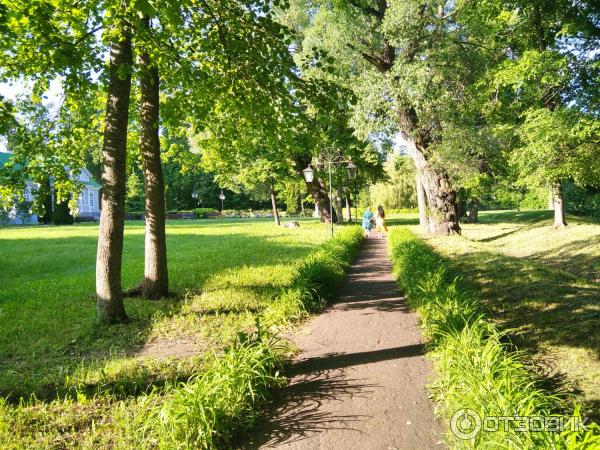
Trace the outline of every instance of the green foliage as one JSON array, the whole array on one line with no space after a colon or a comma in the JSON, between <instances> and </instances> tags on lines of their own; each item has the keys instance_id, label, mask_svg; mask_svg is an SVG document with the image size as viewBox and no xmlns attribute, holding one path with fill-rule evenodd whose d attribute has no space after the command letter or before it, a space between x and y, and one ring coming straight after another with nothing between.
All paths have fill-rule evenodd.
<instances>
[{"instance_id":1,"label":"green foliage","mask_svg":"<svg viewBox=\"0 0 600 450\"><path fill-rule=\"evenodd\" d=\"M67 199L67 201L55 202L53 206L53 213L52 220L54 225L68 225L74 223L74 219L70 211L69 202Z\"/></svg>"},{"instance_id":2,"label":"green foliage","mask_svg":"<svg viewBox=\"0 0 600 450\"><path fill-rule=\"evenodd\" d=\"M9 221L10 221L9 210L6 209L2 207L0 207L0 227L2 227L8 225Z\"/></svg>"},{"instance_id":3,"label":"green foliage","mask_svg":"<svg viewBox=\"0 0 600 450\"><path fill-rule=\"evenodd\" d=\"M141 176L134 170L128 175L126 186L126 194L125 207L127 212L144 211L145 205L145 195L143 182Z\"/></svg>"},{"instance_id":4,"label":"green foliage","mask_svg":"<svg viewBox=\"0 0 600 450\"><path fill-rule=\"evenodd\" d=\"M568 182L563 185L563 195L565 199L567 212L580 216L588 216L600 218L600 192L598 188L583 188Z\"/></svg>"},{"instance_id":5,"label":"green foliage","mask_svg":"<svg viewBox=\"0 0 600 450\"><path fill-rule=\"evenodd\" d=\"M32 203L31 201L24 201L17 203L15 207L16 211L16 217L20 222L24 224L29 223L32 215L31 211Z\"/></svg>"},{"instance_id":6,"label":"green foliage","mask_svg":"<svg viewBox=\"0 0 600 450\"><path fill-rule=\"evenodd\" d=\"M165 404L149 413L143 432L152 440L157 442L159 448L179 449L200 448L221 448L230 443L233 432L246 429L253 424L257 409L267 401L270 389L285 384L285 379L279 373L283 362L279 344L271 336L258 334L254 336L243 335L220 355L214 355L202 374L176 387L169 394L170 398Z\"/></svg>"},{"instance_id":7,"label":"green foliage","mask_svg":"<svg viewBox=\"0 0 600 450\"><path fill-rule=\"evenodd\" d=\"M524 122L519 132L523 146L517 148L511 155L511 163L515 165L521 175L518 183L542 186L570 179L580 185L600 183L600 121L594 119L565 108L551 110L544 108L531 110L526 112Z\"/></svg>"},{"instance_id":8,"label":"green foliage","mask_svg":"<svg viewBox=\"0 0 600 450\"><path fill-rule=\"evenodd\" d=\"M375 184L371 186L368 193L369 199L369 203L374 206L381 205L387 210L394 209L411 209L417 206L415 183L415 174L414 163L406 156L398 156L392 155L384 165L384 171L387 178L383 181Z\"/></svg>"},{"instance_id":9,"label":"green foliage","mask_svg":"<svg viewBox=\"0 0 600 450\"><path fill-rule=\"evenodd\" d=\"M335 294L335 288L342 278L358 250L358 246L362 239L362 233L359 227L347 227L336 233L334 239L325 243L321 249L303 260L297 269L293 289L301 293L302 303L308 312L318 312L322 310L326 303Z\"/></svg>"},{"instance_id":10,"label":"green foliage","mask_svg":"<svg viewBox=\"0 0 600 450\"><path fill-rule=\"evenodd\" d=\"M445 262L414 234L406 229L394 229L390 235L390 250L395 272L399 283L410 303L419 312L425 333L429 340L428 347L436 368L438 378L432 388L440 413L448 418L462 408L473 409L480 417L491 416L560 416L567 408L566 400L545 392L541 380L525 368L526 354L512 351L503 334L485 318L474 297L462 289L459 281L449 275ZM520 432L511 427L507 430L496 432L480 432L474 439L465 441L454 438L451 442L455 448L474 448L565 449L586 448L600 444L600 427L592 423L587 431L555 433L547 432ZM573 415L579 415L578 408L574 408Z\"/></svg>"},{"instance_id":11,"label":"green foliage","mask_svg":"<svg viewBox=\"0 0 600 450\"><path fill-rule=\"evenodd\" d=\"M217 214L220 212L219 211L213 208L196 208L192 210L193 214L194 212L195 218L202 219L207 218L211 214Z\"/></svg>"},{"instance_id":12,"label":"green foliage","mask_svg":"<svg viewBox=\"0 0 600 450\"><path fill-rule=\"evenodd\" d=\"M300 228L288 229L262 221L190 222L169 223L170 247L177 256L170 263L173 286L184 298L160 303L129 299L132 324L107 328L95 328L88 290L93 283L95 227L85 226L50 228L44 239L32 235L38 228L17 228L4 231L0 244L11 247L16 255L37 250L38 259L12 260L10 276L2 281L9 302L4 301L0 320L10 323L27 309L30 320L20 328L0 327L2 362L0 388L5 396L12 392L10 404L0 400L0 448L94 447L99 448L222 448L234 436L251 425L258 407L267 399L268 389L282 383L278 370L289 350L273 337L282 326L307 316L309 310L334 294L332 290L358 248L363 236L357 227L339 228L334 239L319 247L328 236L328 229L312 221L303 221ZM123 282L130 287L139 280L139 262L143 256L143 225L127 224ZM139 355L140 348L165 340L169 342L198 342L192 357L164 358ZM36 267L54 280L51 286L40 280ZM34 392L37 396L16 404L17 398ZM336 266L331 271L321 263L328 260ZM310 268L315 265L326 270L326 275ZM76 275L64 267L77 267Z\"/></svg>"}]
</instances>

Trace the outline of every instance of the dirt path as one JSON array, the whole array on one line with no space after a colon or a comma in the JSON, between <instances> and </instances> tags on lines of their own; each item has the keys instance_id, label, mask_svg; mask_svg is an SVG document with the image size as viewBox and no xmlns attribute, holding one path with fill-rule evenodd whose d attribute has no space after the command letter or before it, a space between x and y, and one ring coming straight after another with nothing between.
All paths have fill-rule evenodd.
<instances>
[{"instance_id":1,"label":"dirt path","mask_svg":"<svg viewBox=\"0 0 600 450\"><path fill-rule=\"evenodd\" d=\"M392 274L385 240L371 239L366 242L340 290L340 298L327 311L310 322L293 339L301 352L291 368L291 382L281 393L270 408L268 417L261 418L255 430L242 447L246 449L267 448L298 449L422 450L443 448L442 439L443 427L435 419L432 405L423 386L432 378L432 366L423 355L424 351L416 314L408 309L396 287Z\"/></svg>"}]
</instances>

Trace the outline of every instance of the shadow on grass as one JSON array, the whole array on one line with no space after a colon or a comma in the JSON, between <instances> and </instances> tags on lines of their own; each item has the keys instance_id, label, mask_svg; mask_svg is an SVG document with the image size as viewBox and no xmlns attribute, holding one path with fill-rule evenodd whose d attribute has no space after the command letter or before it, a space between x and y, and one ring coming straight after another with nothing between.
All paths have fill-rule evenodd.
<instances>
[{"instance_id":1,"label":"shadow on grass","mask_svg":"<svg viewBox=\"0 0 600 450\"><path fill-rule=\"evenodd\" d=\"M151 335L155 316L172 317L181 313L183 292L200 292L207 280L236 269L263 266L267 263L290 265L316 247L305 243L278 242L271 236L235 234L224 235L168 234L170 277L178 298L152 302L137 298L126 299L126 309L131 319L130 324L105 327L95 325L94 275L96 236L85 237L34 239L2 239L1 248L29 256L10 266L11 272L0 279L14 274L17 279L0 293L0 394L15 403L22 397L34 395L41 401L75 393L69 384L77 370L90 367L104 373L105 365L116 359L129 358ZM169 367L135 367L128 365L97 382L77 386L89 395L98 392L114 392L120 395L136 395L148 389L190 376ZM123 269L123 288L129 288L141 280L143 268L143 235L130 235L126 237ZM236 285L234 277L223 289L247 289L260 296L271 296L279 289L271 284L255 286L249 283ZM203 315L254 313L261 309L245 306L241 308L213 306L193 312Z\"/></svg>"},{"instance_id":2,"label":"shadow on grass","mask_svg":"<svg viewBox=\"0 0 600 450\"><path fill-rule=\"evenodd\" d=\"M461 283L481 300L483 307L502 328L509 331L513 344L520 348L526 348L534 354L546 355L545 350L554 347L580 348L591 351L600 359L600 335L598 329L600 322L600 291L593 285L584 283L570 274L539 265L531 261L490 252L481 251L465 254L447 261L454 275L463 277ZM555 370L561 366L560 362L550 360L550 367L538 367L538 371L555 390L564 390L565 379L560 379L563 375ZM577 362L576 373L588 373L593 370L600 377L599 363L586 360ZM600 390L585 393L589 401L585 406L592 409L594 403L600 403ZM579 389L577 385L578 379L568 389L577 395Z\"/></svg>"},{"instance_id":3,"label":"shadow on grass","mask_svg":"<svg viewBox=\"0 0 600 450\"><path fill-rule=\"evenodd\" d=\"M543 264L545 264L557 269L564 270L576 277L581 278L596 283L600 283L600 257L597 255L590 254L589 249L595 246L600 246L600 234L594 237L570 242L561 246L559 250L554 249L550 250L541 251L531 254L530 258Z\"/></svg>"}]
</instances>

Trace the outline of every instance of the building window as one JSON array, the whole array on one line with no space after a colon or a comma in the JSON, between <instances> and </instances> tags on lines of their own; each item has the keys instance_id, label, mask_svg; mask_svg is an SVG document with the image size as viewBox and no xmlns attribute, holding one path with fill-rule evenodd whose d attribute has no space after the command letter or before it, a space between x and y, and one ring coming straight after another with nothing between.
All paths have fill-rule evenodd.
<instances>
[{"instance_id":1,"label":"building window","mask_svg":"<svg viewBox=\"0 0 600 450\"><path fill-rule=\"evenodd\" d=\"M89 203L90 207L94 207L94 193L95 192L91 191L89 193Z\"/></svg>"},{"instance_id":2,"label":"building window","mask_svg":"<svg viewBox=\"0 0 600 450\"><path fill-rule=\"evenodd\" d=\"M26 187L24 191L24 200L27 201L31 201L31 191L29 187Z\"/></svg>"}]
</instances>

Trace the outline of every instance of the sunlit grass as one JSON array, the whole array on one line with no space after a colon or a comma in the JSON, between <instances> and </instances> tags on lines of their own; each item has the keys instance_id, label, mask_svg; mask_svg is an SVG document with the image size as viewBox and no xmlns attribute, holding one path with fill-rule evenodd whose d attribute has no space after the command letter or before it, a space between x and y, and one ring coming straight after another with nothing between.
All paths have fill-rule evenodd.
<instances>
[{"instance_id":1,"label":"sunlit grass","mask_svg":"<svg viewBox=\"0 0 600 450\"><path fill-rule=\"evenodd\" d=\"M598 270L600 266L600 223L585 218L567 217L569 225L564 231L552 229L552 211L504 211L481 213L481 224L462 224L463 236L426 238L428 242L447 259L454 274L462 276L467 287L474 292L489 315L498 325L509 332L515 345L530 352L540 373L562 384L584 403L587 413L600 420L600 287Z\"/></svg>"},{"instance_id":2,"label":"sunlit grass","mask_svg":"<svg viewBox=\"0 0 600 450\"><path fill-rule=\"evenodd\" d=\"M0 376L0 395L15 398L34 393L39 396L52 396L73 384L96 386L109 385L137 371L132 366L146 367L150 363L139 361L138 351L150 343L166 339L175 347L184 337L187 346L201 351L223 345L240 330L253 325L255 316L289 281L296 263L328 238L328 229L315 222L304 220L299 228L276 227L268 220L229 220L225 221L170 221L167 230L170 284L178 299L155 302L133 299L126 300L126 309L133 323L106 328L98 327L94 324L95 305L95 259L97 227L93 224L64 227L20 227L0 230ZM143 276L143 224L134 222L126 225L123 266L123 284L126 289L136 285ZM152 365L149 378L187 377L195 365L182 363L176 372L166 363ZM146 351L143 360L154 355ZM160 348L155 356L165 356Z\"/></svg>"},{"instance_id":3,"label":"sunlit grass","mask_svg":"<svg viewBox=\"0 0 600 450\"><path fill-rule=\"evenodd\" d=\"M28 348L23 348L17 358L5 358L1 379L8 387L17 386L23 394L37 394L15 404L15 396L7 402L0 396L0 447L4 449L47 448L222 448L253 422L258 409L269 396L269 390L285 381L278 371L290 349L276 336L281 327L321 309L348 267L358 248L363 234L357 226L340 229L333 240L327 240L329 230L317 223L303 222L300 229L282 229L265 222L171 224L169 235L171 277L181 297L167 301L150 302L139 299L128 301L127 307L134 320L131 324L105 328L93 326L93 298L63 299L81 305L80 315L88 319L91 328L80 327L81 340L63 342L64 335L47 333L55 328L48 327L33 336L20 336L30 348L43 339L60 350L62 344L74 353L57 352L38 355L38 361L26 357ZM127 239L139 232L138 226L133 225L133 230L128 230ZM39 302L47 310L61 305ZM196 285L189 280L203 280ZM14 369L20 360L20 371Z\"/></svg>"},{"instance_id":4,"label":"sunlit grass","mask_svg":"<svg viewBox=\"0 0 600 450\"><path fill-rule=\"evenodd\" d=\"M436 380L430 388L437 404L437 412L448 419L465 408L475 412L480 417L516 416L523 417L561 415L571 416L580 414L579 406L574 407L565 392L555 391L548 380L532 369L529 353L516 351L504 332L499 331L494 323L490 321L479 300L481 295L477 291L469 292L464 289L464 283L447 270L447 261L441 258L422 240L405 228L394 228L390 235L390 249L395 272L411 306L417 309L427 339L427 347L436 367ZM446 434L452 448L477 449L594 449L600 447L600 426L588 422L589 430L577 432L566 430L560 434L542 430L535 431L519 430L513 425L495 430L481 429L468 439L458 439L450 432Z\"/></svg>"}]
</instances>

